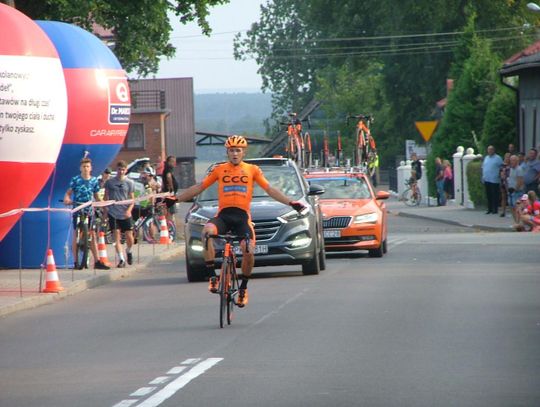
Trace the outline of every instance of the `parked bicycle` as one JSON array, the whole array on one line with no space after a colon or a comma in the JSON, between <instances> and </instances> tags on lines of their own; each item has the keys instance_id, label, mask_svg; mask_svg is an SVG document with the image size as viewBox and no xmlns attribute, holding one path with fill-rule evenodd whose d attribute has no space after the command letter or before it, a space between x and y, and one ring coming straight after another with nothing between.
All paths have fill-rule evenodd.
<instances>
[{"instance_id":1,"label":"parked bicycle","mask_svg":"<svg viewBox=\"0 0 540 407\"><path fill-rule=\"evenodd\" d=\"M407 187L404 191L401 196L401 200L407 205L412 207L413 206L419 206L422 200L422 196L416 181L409 180L405 182L405 186Z\"/></svg>"},{"instance_id":2,"label":"parked bicycle","mask_svg":"<svg viewBox=\"0 0 540 407\"><path fill-rule=\"evenodd\" d=\"M213 235L208 235L204 245L208 245L208 239L215 238L220 239L224 242L222 266L220 275L218 291L220 299L219 314L220 328L223 328L226 320L228 325L232 324L234 305L238 305L236 301L239 288L237 271L236 270L236 252L240 247L234 244L244 240L247 248L249 249L250 240L248 236L242 236L227 234L224 235L217 234Z\"/></svg>"},{"instance_id":3,"label":"parked bicycle","mask_svg":"<svg viewBox=\"0 0 540 407\"><path fill-rule=\"evenodd\" d=\"M376 148L375 141L371 134L370 127L373 122L373 115L368 115L361 114L357 115L348 115L346 121L348 126L350 119L355 119L357 120L355 132L355 137L354 162L354 166L367 168L371 157L370 152L374 152Z\"/></svg>"},{"instance_id":4,"label":"parked bicycle","mask_svg":"<svg viewBox=\"0 0 540 407\"><path fill-rule=\"evenodd\" d=\"M303 131L302 122L298 117L298 114L293 112L288 114L289 118L289 122L280 122L281 125L287 126L287 132L288 136L286 148L288 157L296 162L300 168L305 168L306 160L306 154ZM309 122L308 118L304 120Z\"/></svg>"},{"instance_id":5,"label":"parked bicycle","mask_svg":"<svg viewBox=\"0 0 540 407\"><path fill-rule=\"evenodd\" d=\"M141 232L143 240L149 243L158 243L160 239L160 231L161 229L160 218L165 215L167 208L164 201L158 202L142 216L137 219L134 224L134 235L136 243ZM171 242L176 239L177 231L174 221L170 220L166 220L169 237Z\"/></svg>"}]
</instances>

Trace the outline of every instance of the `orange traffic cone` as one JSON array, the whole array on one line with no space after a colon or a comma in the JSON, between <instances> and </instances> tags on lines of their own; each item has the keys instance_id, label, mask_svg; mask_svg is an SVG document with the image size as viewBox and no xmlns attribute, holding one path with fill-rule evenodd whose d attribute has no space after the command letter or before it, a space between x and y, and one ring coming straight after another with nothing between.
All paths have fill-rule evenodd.
<instances>
[{"instance_id":1,"label":"orange traffic cone","mask_svg":"<svg viewBox=\"0 0 540 407\"><path fill-rule=\"evenodd\" d=\"M107 266L111 264L108 259L107 250L105 240L105 236L104 232L99 232L98 245L98 251L99 261L103 264Z\"/></svg>"},{"instance_id":2,"label":"orange traffic cone","mask_svg":"<svg viewBox=\"0 0 540 407\"><path fill-rule=\"evenodd\" d=\"M170 240L168 231L167 222L165 216L160 216L159 221L160 219L160 239L159 244L170 244Z\"/></svg>"},{"instance_id":3,"label":"orange traffic cone","mask_svg":"<svg viewBox=\"0 0 540 407\"><path fill-rule=\"evenodd\" d=\"M56 268L52 249L48 249L47 253L46 282L45 289L44 287L43 292L48 293L57 293L65 289L61 286Z\"/></svg>"}]
</instances>

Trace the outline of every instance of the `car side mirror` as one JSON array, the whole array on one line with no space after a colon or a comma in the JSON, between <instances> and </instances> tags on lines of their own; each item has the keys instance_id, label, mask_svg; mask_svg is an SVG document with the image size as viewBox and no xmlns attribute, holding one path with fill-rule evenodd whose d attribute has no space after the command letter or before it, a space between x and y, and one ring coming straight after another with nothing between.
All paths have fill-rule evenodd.
<instances>
[{"instance_id":1,"label":"car side mirror","mask_svg":"<svg viewBox=\"0 0 540 407\"><path fill-rule=\"evenodd\" d=\"M323 186L316 184L310 184L308 194L310 196L318 195L322 195L325 191L325 189Z\"/></svg>"},{"instance_id":2,"label":"car side mirror","mask_svg":"<svg viewBox=\"0 0 540 407\"><path fill-rule=\"evenodd\" d=\"M376 199L379 200L384 200L389 198L390 197L390 193L386 191L378 191L376 194Z\"/></svg>"}]
</instances>

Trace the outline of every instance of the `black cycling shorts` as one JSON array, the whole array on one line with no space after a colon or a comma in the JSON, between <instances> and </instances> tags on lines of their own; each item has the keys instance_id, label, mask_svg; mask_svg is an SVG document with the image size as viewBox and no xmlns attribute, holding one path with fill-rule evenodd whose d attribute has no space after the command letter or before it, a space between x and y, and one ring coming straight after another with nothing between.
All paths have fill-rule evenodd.
<instances>
[{"instance_id":1,"label":"black cycling shorts","mask_svg":"<svg viewBox=\"0 0 540 407\"><path fill-rule=\"evenodd\" d=\"M120 229L121 232L125 232L133 229L133 221L131 217L126 219L117 219L113 217L109 214L108 217L110 230L112 231L113 230Z\"/></svg>"},{"instance_id":2,"label":"black cycling shorts","mask_svg":"<svg viewBox=\"0 0 540 407\"><path fill-rule=\"evenodd\" d=\"M229 232L235 235L244 236L248 234L251 240L255 241L255 234L249 215L242 209L235 207L228 207L221 210L216 216L208 221L217 227L217 234L225 234Z\"/></svg>"}]
</instances>

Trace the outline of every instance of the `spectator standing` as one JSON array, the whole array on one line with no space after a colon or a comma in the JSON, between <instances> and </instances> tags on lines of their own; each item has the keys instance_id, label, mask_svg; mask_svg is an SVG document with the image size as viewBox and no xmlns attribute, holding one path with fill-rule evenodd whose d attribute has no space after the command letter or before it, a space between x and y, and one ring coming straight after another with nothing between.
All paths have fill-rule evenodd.
<instances>
[{"instance_id":1,"label":"spectator standing","mask_svg":"<svg viewBox=\"0 0 540 407\"><path fill-rule=\"evenodd\" d=\"M531 148L528 152L526 160L524 164L524 173L525 191L533 191L537 193L538 184L540 179L540 161L538 161L538 153L535 148Z\"/></svg>"},{"instance_id":2,"label":"spectator standing","mask_svg":"<svg viewBox=\"0 0 540 407\"><path fill-rule=\"evenodd\" d=\"M508 143L508 148L507 153L511 154L509 155L513 155L517 154L515 147L516 146L512 143L510 143L509 145Z\"/></svg>"},{"instance_id":3,"label":"spectator standing","mask_svg":"<svg viewBox=\"0 0 540 407\"><path fill-rule=\"evenodd\" d=\"M518 160L519 160L518 164L523 170L525 167L525 163L526 159L525 154L526 153L520 152L518 154Z\"/></svg>"},{"instance_id":4,"label":"spectator standing","mask_svg":"<svg viewBox=\"0 0 540 407\"><path fill-rule=\"evenodd\" d=\"M512 208L512 212L515 222L519 222L519 213L517 210L516 205L521 197L524 193L523 168L519 164L519 159L517 155L512 155L509 159L509 168L507 180L506 179L508 194L508 205Z\"/></svg>"},{"instance_id":5,"label":"spectator standing","mask_svg":"<svg viewBox=\"0 0 540 407\"><path fill-rule=\"evenodd\" d=\"M485 187L488 209L485 214L498 214L498 207L500 200L500 173L499 175L500 168L503 164L503 161L501 157L495 153L495 148L491 145L487 147L487 154L484 158L482 165L482 182Z\"/></svg>"},{"instance_id":6,"label":"spectator standing","mask_svg":"<svg viewBox=\"0 0 540 407\"><path fill-rule=\"evenodd\" d=\"M444 167L442 161L440 157L436 157L435 162L435 178L437 193L437 206L442 206L446 205L446 199L444 189Z\"/></svg>"},{"instance_id":7,"label":"spectator standing","mask_svg":"<svg viewBox=\"0 0 540 407\"><path fill-rule=\"evenodd\" d=\"M510 159L510 153L508 152L504 154L503 164L500 168L499 174L500 178L500 202L502 213L501 211L500 217L505 217L506 213L506 208L508 204L508 186L507 181L509 176L510 166L509 157Z\"/></svg>"},{"instance_id":8,"label":"spectator standing","mask_svg":"<svg viewBox=\"0 0 540 407\"><path fill-rule=\"evenodd\" d=\"M164 164L164 168L162 176L162 192L168 192L173 193L175 197L178 190L178 183L174 175L174 169L176 166L176 158L173 156L168 156ZM175 210L176 199L172 199L166 198L165 201L168 209L166 216L168 220L172 220Z\"/></svg>"},{"instance_id":9,"label":"spectator standing","mask_svg":"<svg viewBox=\"0 0 540 407\"><path fill-rule=\"evenodd\" d=\"M444 166L443 172L444 186L443 186L445 194L445 198L447 202L448 199L453 199L454 184L453 181L453 173L451 163L447 160L443 160L443 168Z\"/></svg>"},{"instance_id":10,"label":"spectator standing","mask_svg":"<svg viewBox=\"0 0 540 407\"><path fill-rule=\"evenodd\" d=\"M127 163L121 159L117 164L117 172L116 176L108 180L105 185L105 201L110 199L118 201L132 200L132 202L124 204L118 204L106 207L109 221L110 229L114 231L115 241L115 246L119 259L118 268L124 268L126 265L126 257L128 264L132 265L133 257L131 251L134 241L132 212L134 205L134 181L130 179L126 176L127 168ZM121 239L122 233L125 233L126 241L126 255L125 257Z\"/></svg>"},{"instance_id":11,"label":"spectator standing","mask_svg":"<svg viewBox=\"0 0 540 407\"><path fill-rule=\"evenodd\" d=\"M99 182L97 178L91 175L92 167L92 162L90 158L83 158L80 162L80 175L75 176L71 179L69 188L66 192L63 200L64 204L69 205L73 204L76 206L93 200L97 201L101 200L99 196ZM90 234L92 238L90 244L90 249L94 258L94 268L107 270L110 268L100 261L98 255L96 234L94 228L90 228ZM72 246L72 252L74 259L77 258L78 247L77 246L77 233L73 233ZM88 214L89 225L93 225L92 212L91 206L81 209L82 212ZM74 232L77 228L77 219L78 215L74 212L73 217L73 226ZM81 266L75 260L74 268L77 269Z\"/></svg>"}]
</instances>

